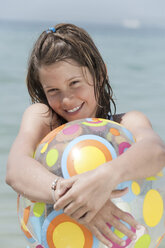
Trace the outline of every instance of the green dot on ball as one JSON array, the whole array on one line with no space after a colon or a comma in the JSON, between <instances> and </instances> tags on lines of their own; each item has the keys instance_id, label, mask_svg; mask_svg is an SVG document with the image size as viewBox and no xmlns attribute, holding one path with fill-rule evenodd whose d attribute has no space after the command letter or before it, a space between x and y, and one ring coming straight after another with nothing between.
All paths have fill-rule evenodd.
<instances>
[{"instance_id":1,"label":"green dot on ball","mask_svg":"<svg viewBox=\"0 0 165 248\"><path fill-rule=\"evenodd\" d=\"M56 162L58 158L59 154L57 150L58 149L54 149L50 150L47 154L46 158L46 162L49 167L52 167Z\"/></svg>"}]
</instances>

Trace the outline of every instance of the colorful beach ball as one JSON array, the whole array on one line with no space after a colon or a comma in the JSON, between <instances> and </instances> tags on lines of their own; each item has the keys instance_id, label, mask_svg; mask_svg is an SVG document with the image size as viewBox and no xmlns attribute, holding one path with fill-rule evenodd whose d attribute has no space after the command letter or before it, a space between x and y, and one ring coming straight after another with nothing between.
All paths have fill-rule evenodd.
<instances>
[{"instance_id":1,"label":"colorful beach ball","mask_svg":"<svg viewBox=\"0 0 165 248\"><path fill-rule=\"evenodd\" d=\"M48 170L57 175L66 178L92 170L103 164L116 158L127 150L135 141L132 135L127 129L115 122L98 118L93 119L87 118L62 125L51 132L41 141L35 153L35 159L42 163ZM160 248L164 241L165 225L164 203L165 197L165 185L164 170L155 176L142 180L122 182L117 188L120 189L128 187L128 193L122 197L113 200L118 207L127 212L141 223L141 227L138 231L134 229L126 223L122 222L137 235L137 239L133 241L113 227L110 222L107 224L116 235L126 241L125 247L130 248ZM64 214L62 210L58 211L54 211L52 205L38 202L33 202L18 195L18 215L22 230L31 247L42 248L106 248L85 226L81 225L73 219ZM112 248L120 248L122 247L114 243Z\"/></svg>"}]
</instances>

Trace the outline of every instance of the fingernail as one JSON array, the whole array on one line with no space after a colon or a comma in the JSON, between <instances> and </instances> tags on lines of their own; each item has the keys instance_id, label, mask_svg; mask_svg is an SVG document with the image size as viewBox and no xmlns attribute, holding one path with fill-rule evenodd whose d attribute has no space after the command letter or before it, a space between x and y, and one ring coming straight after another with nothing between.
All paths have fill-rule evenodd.
<instances>
[{"instance_id":1,"label":"fingernail","mask_svg":"<svg viewBox=\"0 0 165 248\"><path fill-rule=\"evenodd\" d=\"M121 244L121 246L125 246L126 244L126 242L124 240Z\"/></svg>"},{"instance_id":2,"label":"fingernail","mask_svg":"<svg viewBox=\"0 0 165 248\"><path fill-rule=\"evenodd\" d=\"M137 236L135 235L133 235L132 238L132 240L136 240Z\"/></svg>"},{"instance_id":3,"label":"fingernail","mask_svg":"<svg viewBox=\"0 0 165 248\"><path fill-rule=\"evenodd\" d=\"M137 225L136 226L137 231L138 230L141 229L141 225L139 224Z\"/></svg>"}]
</instances>

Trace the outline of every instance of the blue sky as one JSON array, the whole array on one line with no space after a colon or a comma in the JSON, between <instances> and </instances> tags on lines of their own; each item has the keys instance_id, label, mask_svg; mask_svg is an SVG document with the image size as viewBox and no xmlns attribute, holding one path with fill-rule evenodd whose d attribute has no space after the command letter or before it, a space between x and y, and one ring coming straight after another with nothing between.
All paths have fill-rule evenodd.
<instances>
[{"instance_id":1,"label":"blue sky","mask_svg":"<svg viewBox=\"0 0 165 248\"><path fill-rule=\"evenodd\" d=\"M22 0L6 0L1 2L0 15L0 19L20 20L35 21L41 21L72 22L105 23L119 23L125 20L133 20L142 22L148 24L148 23L155 24L165 25L165 0L81 0L83 1L75 0L30 0L26 1Z\"/></svg>"}]
</instances>

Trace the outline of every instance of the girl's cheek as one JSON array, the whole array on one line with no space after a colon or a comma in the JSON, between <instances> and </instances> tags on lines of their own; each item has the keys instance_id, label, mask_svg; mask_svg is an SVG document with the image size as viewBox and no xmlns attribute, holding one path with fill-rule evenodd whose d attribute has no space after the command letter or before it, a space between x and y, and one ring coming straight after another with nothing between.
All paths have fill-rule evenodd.
<instances>
[{"instance_id":1,"label":"girl's cheek","mask_svg":"<svg viewBox=\"0 0 165 248\"><path fill-rule=\"evenodd\" d=\"M74 96L77 97L82 97L86 96L87 92L86 88L85 90L84 87L80 87L74 90Z\"/></svg>"},{"instance_id":2,"label":"girl's cheek","mask_svg":"<svg viewBox=\"0 0 165 248\"><path fill-rule=\"evenodd\" d=\"M49 97L48 100L49 105L53 108L55 106L57 106L57 102L55 98L51 97Z\"/></svg>"}]
</instances>

